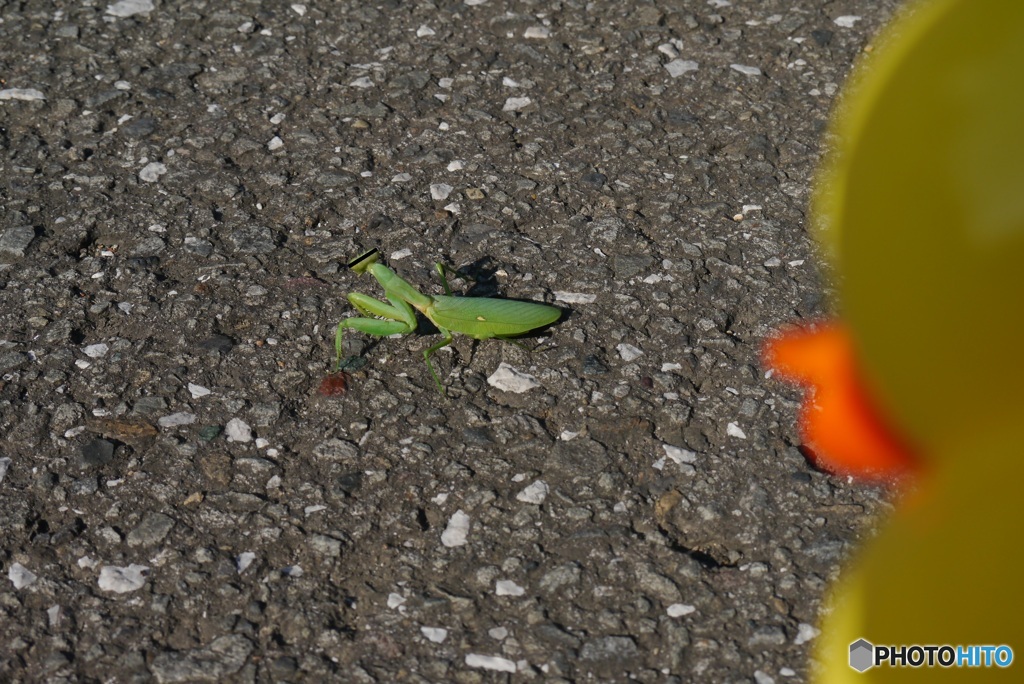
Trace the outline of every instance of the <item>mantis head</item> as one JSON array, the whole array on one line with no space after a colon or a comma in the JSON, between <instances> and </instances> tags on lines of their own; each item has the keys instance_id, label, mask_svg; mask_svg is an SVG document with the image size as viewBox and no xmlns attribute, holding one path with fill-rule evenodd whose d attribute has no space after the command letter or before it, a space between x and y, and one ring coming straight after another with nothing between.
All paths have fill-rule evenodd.
<instances>
[{"instance_id":1,"label":"mantis head","mask_svg":"<svg viewBox=\"0 0 1024 684\"><path fill-rule=\"evenodd\" d=\"M364 273L367 269L378 261L380 256L380 252L376 247L348 262L347 266L358 274Z\"/></svg>"}]
</instances>

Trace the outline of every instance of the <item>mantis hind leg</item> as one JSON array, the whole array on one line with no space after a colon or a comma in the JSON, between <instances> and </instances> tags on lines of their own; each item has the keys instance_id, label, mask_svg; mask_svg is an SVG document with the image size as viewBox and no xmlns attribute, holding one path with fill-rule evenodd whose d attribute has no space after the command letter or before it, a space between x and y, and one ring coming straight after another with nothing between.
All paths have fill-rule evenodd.
<instances>
[{"instance_id":1,"label":"mantis hind leg","mask_svg":"<svg viewBox=\"0 0 1024 684\"><path fill-rule=\"evenodd\" d=\"M446 394L443 386L429 358L435 351L451 344L453 340L452 334L448 329L439 328L439 332L445 337L441 341L431 346L424 351L424 357L426 364L434 379L438 389L442 395Z\"/></svg>"}]
</instances>

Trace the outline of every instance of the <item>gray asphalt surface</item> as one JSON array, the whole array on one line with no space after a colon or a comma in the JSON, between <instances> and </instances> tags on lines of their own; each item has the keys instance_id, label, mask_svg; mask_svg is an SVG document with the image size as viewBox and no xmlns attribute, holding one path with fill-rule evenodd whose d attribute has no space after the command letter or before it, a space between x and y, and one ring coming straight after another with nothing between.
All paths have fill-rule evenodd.
<instances>
[{"instance_id":1,"label":"gray asphalt surface","mask_svg":"<svg viewBox=\"0 0 1024 684\"><path fill-rule=\"evenodd\" d=\"M800 453L794 418L799 393L767 377L757 361L761 342L781 324L829 314L819 257L807 234L806 207L830 107L853 62L892 11L894 2L610 2L190 2L0 2L0 680L18 682L349 681L353 682L626 681L796 682L806 679L820 600L843 560L883 507L884 492L815 471ZM461 337L433 357L448 396L438 394L421 352L439 339L428 324L405 338L349 337L347 393L331 378L335 325L354 312L345 293L383 294L375 281L345 270L348 259L375 245L398 273L428 295L443 292L431 267L439 259L473 274L468 294L543 301L566 309L564 319L521 347ZM494 374L504 362L531 388L517 393Z\"/></svg>"}]
</instances>

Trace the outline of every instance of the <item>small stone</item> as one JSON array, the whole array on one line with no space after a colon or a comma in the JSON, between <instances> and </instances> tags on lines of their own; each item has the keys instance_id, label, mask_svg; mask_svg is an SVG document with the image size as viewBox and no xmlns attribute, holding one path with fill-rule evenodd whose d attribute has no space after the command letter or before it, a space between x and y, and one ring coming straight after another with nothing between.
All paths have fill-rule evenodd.
<instances>
[{"instance_id":1,"label":"small stone","mask_svg":"<svg viewBox=\"0 0 1024 684\"><path fill-rule=\"evenodd\" d=\"M95 359L104 357L109 350L109 346L104 343L99 343L97 344L89 345L83 348L83 352L89 357Z\"/></svg>"},{"instance_id":2,"label":"small stone","mask_svg":"<svg viewBox=\"0 0 1024 684\"><path fill-rule=\"evenodd\" d=\"M433 200L446 200L454 188L451 185L440 183L438 184L430 184L430 193Z\"/></svg>"},{"instance_id":3,"label":"small stone","mask_svg":"<svg viewBox=\"0 0 1024 684\"><path fill-rule=\"evenodd\" d=\"M368 89L374 87L374 82L368 77L364 76L356 79L349 83L349 86L361 89Z\"/></svg>"},{"instance_id":4,"label":"small stone","mask_svg":"<svg viewBox=\"0 0 1024 684\"><path fill-rule=\"evenodd\" d=\"M523 596L525 593L525 589L511 580L500 580L496 582L495 589L496 596Z\"/></svg>"},{"instance_id":5,"label":"small stone","mask_svg":"<svg viewBox=\"0 0 1024 684\"><path fill-rule=\"evenodd\" d=\"M342 545L341 541L330 536L319 534L311 536L310 542L310 546L313 550L322 555L328 557L340 557L342 550Z\"/></svg>"},{"instance_id":6,"label":"small stone","mask_svg":"<svg viewBox=\"0 0 1024 684\"><path fill-rule=\"evenodd\" d=\"M684 616L695 612L696 608L691 605L676 603L667 606L666 612L669 617L675 618Z\"/></svg>"},{"instance_id":7,"label":"small stone","mask_svg":"<svg viewBox=\"0 0 1024 684\"><path fill-rule=\"evenodd\" d=\"M619 343L616 348L618 351L621 358L626 362L630 362L641 356L644 352L635 346L625 343Z\"/></svg>"},{"instance_id":8,"label":"small stone","mask_svg":"<svg viewBox=\"0 0 1024 684\"><path fill-rule=\"evenodd\" d=\"M587 293L582 293L562 291L554 291L555 301L562 302L568 304L590 304L595 302L597 298L597 294Z\"/></svg>"},{"instance_id":9,"label":"small stone","mask_svg":"<svg viewBox=\"0 0 1024 684\"><path fill-rule=\"evenodd\" d=\"M595 189L601 189L607 182L607 175L598 172L594 172L583 175L580 182Z\"/></svg>"},{"instance_id":10,"label":"small stone","mask_svg":"<svg viewBox=\"0 0 1024 684\"><path fill-rule=\"evenodd\" d=\"M33 584L39 577L19 563L16 562L11 564L8 573L8 577L16 589L20 590Z\"/></svg>"},{"instance_id":11,"label":"small stone","mask_svg":"<svg viewBox=\"0 0 1024 684\"><path fill-rule=\"evenodd\" d=\"M731 64L730 68L745 75L754 76L758 76L762 75L762 71L757 67L738 64Z\"/></svg>"},{"instance_id":12,"label":"small stone","mask_svg":"<svg viewBox=\"0 0 1024 684\"><path fill-rule=\"evenodd\" d=\"M550 37L551 33L549 28L542 26L528 27L523 34L525 38L532 39L546 39Z\"/></svg>"},{"instance_id":13,"label":"small stone","mask_svg":"<svg viewBox=\"0 0 1024 684\"><path fill-rule=\"evenodd\" d=\"M443 545L450 548L461 546L466 544L470 523L470 519L468 515L460 509L453 514L441 536L441 540Z\"/></svg>"},{"instance_id":14,"label":"small stone","mask_svg":"<svg viewBox=\"0 0 1024 684\"><path fill-rule=\"evenodd\" d=\"M313 455L318 458L330 461L346 461L358 459L359 451L356 445L350 442L336 438L331 438L315 446L313 450Z\"/></svg>"},{"instance_id":15,"label":"small stone","mask_svg":"<svg viewBox=\"0 0 1024 684\"><path fill-rule=\"evenodd\" d=\"M145 573L150 569L146 566L131 564L127 567L113 566L102 566L98 582L100 590L118 593L126 593L138 590L143 587L146 581Z\"/></svg>"},{"instance_id":16,"label":"small stone","mask_svg":"<svg viewBox=\"0 0 1024 684\"><path fill-rule=\"evenodd\" d=\"M149 513L143 519L141 523L128 533L127 542L130 547L143 546L152 546L162 541L170 532L176 523L174 519L161 513Z\"/></svg>"},{"instance_id":17,"label":"small stone","mask_svg":"<svg viewBox=\"0 0 1024 684\"><path fill-rule=\"evenodd\" d=\"M407 599L400 594L394 592L389 594L387 600L387 604L388 608L393 609L399 609L405 603Z\"/></svg>"},{"instance_id":18,"label":"small stone","mask_svg":"<svg viewBox=\"0 0 1024 684\"><path fill-rule=\"evenodd\" d=\"M695 452L671 445L667 444L663 444L663 449L667 457L677 464L691 464L696 462L696 454Z\"/></svg>"},{"instance_id":19,"label":"small stone","mask_svg":"<svg viewBox=\"0 0 1024 684\"><path fill-rule=\"evenodd\" d=\"M403 183L408 182L412 180L411 174L404 172L396 174L392 179L392 182L397 183Z\"/></svg>"},{"instance_id":20,"label":"small stone","mask_svg":"<svg viewBox=\"0 0 1024 684\"><path fill-rule=\"evenodd\" d=\"M774 680L771 676L764 672L760 670L755 670L753 674L754 678L755 684L774 684Z\"/></svg>"},{"instance_id":21,"label":"small stone","mask_svg":"<svg viewBox=\"0 0 1024 684\"><path fill-rule=\"evenodd\" d=\"M211 394L211 390L203 386L191 382L186 385L193 399L201 398Z\"/></svg>"},{"instance_id":22,"label":"small stone","mask_svg":"<svg viewBox=\"0 0 1024 684\"><path fill-rule=\"evenodd\" d=\"M517 370L504 362L501 362L495 372L487 378L488 384L502 391L508 391L516 393L523 393L529 390L541 386L535 377Z\"/></svg>"},{"instance_id":23,"label":"small stone","mask_svg":"<svg viewBox=\"0 0 1024 684\"><path fill-rule=\"evenodd\" d=\"M735 437L741 439L746 439L746 434L736 423L732 422L727 424L727 435Z\"/></svg>"},{"instance_id":24,"label":"small stone","mask_svg":"<svg viewBox=\"0 0 1024 684\"><path fill-rule=\"evenodd\" d=\"M115 449L115 445L111 442L104 439L94 439L84 444L81 449L81 461L83 467L100 467L105 465L112 461Z\"/></svg>"},{"instance_id":25,"label":"small stone","mask_svg":"<svg viewBox=\"0 0 1024 684\"><path fill-rule=\"evenodd\" d=\"M663 66L672 78L677 78L682 75L689 72L698 70L699 64L695 61L690 60L674 59Z\"/></svg>"},{"instance_id":26,"label":"small stone","mask_svg":"<svg viewBox=\"0 0 1024 684\"><path fill-rule=\"evenodd\" d=\"M481 190L477 188L468 188L465 192L467 199L474 200L481 200L485 198L485 193Z\"/></svg>"},{"instance_id":27,"label":"small stone","mask_svg":"<svg viewBox=\"0 0 1024 684\"><path fill-rule=\"evenodd\" d=\"M0 90L0 100L13 100L28 101L45 100L44 94L39 90L30 88L12 88Z\"/></svg>"},{"instance_id":28,"label":"small stone","mask_svg":"<svg viewBox=\"0 0 1024 684\"><path fill-rule=\"evenodd\" d=\"M159 418L158 421L160 427L168 428L193 424L196 420L196 416L193 414L185 412L178 412Z\"/></svg>"},{"instance_id":29,"label":"small stone","mask_svg":"<svg viewBox=\"0 0 1024 684\"><path fill-rule=\"evenodd\" d=\"M436 33L433 29L425 25L421 25L416 32L416 37L426 37L435 35Z\"/></svg>"},{"instance_id":30,"label":"small stone","mask_svg":"<svg viewBox=\"0 0 1024 684\"><path fill-rule=\"evenodd\" d=\"M509 632L507 628L499 626L500 627L495 627L488 630L488 635L498 641L504 640L508 636Z\"/></svg>"},{"instance_id":31,"label":"small stone","mask_svg":"<svg viewBox=\"0 0 1024 684\"><path fill-rule=\"evenodd\" d=\"M304 4L291 4L290 6L292 10L296 12L300 16L304 16L307 11L307 6Z\"/></svg>"},{"instance_id":32,"label":"small stone","mask_svg":"<svg viewBox=\"0 0 1024 684\"><path fill-rule=\"evenodd\" d=\"M516 499L522 502L537 505L542 504L546 498L549 492L549 487L543 480L537 480L525 488L517 494Z\"/></svg>"},{"instance_id":33,"label":"small stone","mask_svg":"<svg viewBox=\"0 0 1024 684\"><path fill-rule=\"evenodd\" d=\"M275 136L268 142L267 147L269 151L274 151L283 147L284 146L284 142L279 136Z\"/></svg>"},{"instance_id":34,"label":"small stone","mask_svg":"<svg viewBox=\"0 0 1024 684\"><path fill-rule=\"evenodd\" d=\"M510 673L515 673L517 670L515 662L507 659L495 656L488 656L477 654L467 654L465 658L466 666ZM466 0L467 4L471 0Z\"/></svg>"},{"instance_id":35,"label":"small stone","mask_svg":"<svg viewBox=\"0 0 1024 684\"><path fill-rule=\"evenodd\" d=\"M8 255L14 257L23 257L29 246L35 237L35 229L30 225L24 225L8 228L0 238L0 254Z\"/></svg>"},{"instance_id":36,"label":"small stone","mask_svg":"<svg viewBox=\"0 0 1024 684\"><path fill-rule=\"evenodd\" d=\"M155 236L150 236L139 241L130 251L130 256L134 257L143 258L153 257L166 250L166 244L162 238Z\"/></svg>"},{"instance_id":37,"label":"small stone","mask_svg":"<svg viewBox=\"0 0 1024 684\"><path fill-rule=\"evenodd\" d=\"M236 558L236 569L239 574L243 573L253 562L256 558L256 554L252 552L241 552Z\"/></svg>"},{"instance_id":38,"label":"small stone","mask_svg":"<svg viewBox=\"0 0 1024 684\"><path fill-rule=\"evenodd\" d=\"M225 427L225 434L229 442L237 442L246 443L252 441L252 431L250 426L239 418L234 418L229 421Z\"/></svg>"},{"instance_id":39,"label":"small stone","mask_svg":"<svg viewBox=\"0 0 1024 684\"><path fill-rule=\"evenodd\" d=\"M520 111L531 104L533 103L530 97L508 97L503 106L502 111L508 112L511 111Z\"/></svg>"},{"instance_id":40,"label":"small stone","mask_svg":"<svg viewBox=\"0 0 1024 684\"><path fill-rule=\"evenodd\" d=\"M800 623L798 626L798 632L793 644L800 645L814 639L820 635L821 631L809 623Z\"/></svg>"},{"instance_id":41,"label":"small stone","mask_svg":"<svg viewBox=\"0 0 1024 684\"><path fill-rule=\"evenodd\" d=\"M834 19L834 23L839 26L845 28L850 28L854 27L855 23L861 20L862 16L852 15L843 15Z\"/></svg>"},{"instance_id":42,"label":"small stone","mask_svg":"<svg viewBox=\"0 0 1024 684\"><path fill-rule=\"evenodd\" d=\"M123 18L132 16L136 14L151 12L154 8L154 3L150 0L121 0L109 6L106 8L106 14L117 17Z\"/></svg>"},{"instance_id":43,"label":"small stone","mask_svg":"<svg viewBox=\"0 0 1024 684\"><path fill-rule=\"evenodd\" d=\"M0 457L0 483L2 483L8 471L10 465L13 461L8 457Z\"/></svg>"},{"instance_id":44,"label":"small stone","mask_svg":"<svg viewBox=\"0 0 1024 684\"><path fill-rule=\"evenodd\" d=\"M139 178L145 182L157 182L161 176L167 172L167 168L163 163L157 162L149 162L139 173Z\"/></svg>"},{"instance_id":45,"label":"small stone","mask_svg":"<svg viewBox=\"0 0 1024 684\"><path fill-rule=\"evenodd\" d=\"M440 643L444 642L448 634L448 630L443 628L427 627L421 627L420 630L423 635L430 641L434 643Z\"/></svg>"}]
</instances>

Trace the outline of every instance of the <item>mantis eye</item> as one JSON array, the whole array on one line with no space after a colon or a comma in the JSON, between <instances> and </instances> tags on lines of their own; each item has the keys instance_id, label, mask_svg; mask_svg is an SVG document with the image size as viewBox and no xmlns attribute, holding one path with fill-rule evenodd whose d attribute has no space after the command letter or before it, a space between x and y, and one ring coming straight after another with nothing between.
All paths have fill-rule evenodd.
<instances>
[{"instance_id":1,"label":"mantis eye","mask_svg":"<svg viewBox=\"0 0 1024 684\"><path fill-rule=\"evenodd\" d=\"M378 261L380 254L378 248L374 248L348 262L347 267L359 273L363 272L370 266Z\"/></svg>"}]
</instances>

